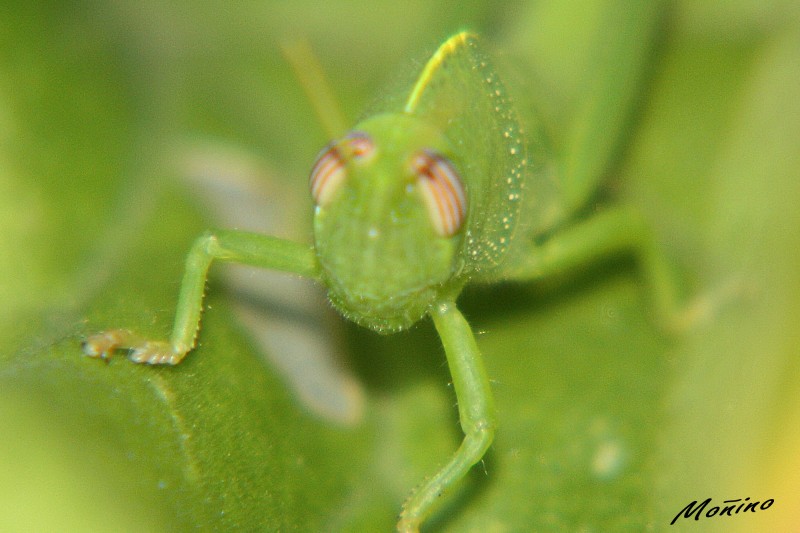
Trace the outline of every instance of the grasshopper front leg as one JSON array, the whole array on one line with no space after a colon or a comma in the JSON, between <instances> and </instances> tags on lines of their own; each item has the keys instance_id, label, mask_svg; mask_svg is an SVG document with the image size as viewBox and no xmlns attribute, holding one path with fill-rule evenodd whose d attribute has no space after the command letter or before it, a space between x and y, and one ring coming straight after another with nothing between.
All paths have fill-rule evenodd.
<instances>
[{"instance_id":1,"label":"grasshopper front leg","mask_svg":"<svg viewBox=\"0 0 800 533\"><path fill-rule=\"evenodd\" d=\"M496 423L493 397L480 353L469 325L452 300L436 303L431 313L435 326L442 340L453 382L458 404L460 423L465 436L460 446L447 464L418 487L405 502L398 525L398 531L405 533L417 532L422 521L429 515L438 499L448 488L459 480L483 457L493 440Z\"/></svg>"},{"instance_id":2,"label":"grasshopper front leg","mask_svg":"<svg viewBox=\"0 0 800 533\"><path fill-rule=\"evenodd\" d=\"M116 350L128 350L130 360L139 363L176 365L195 347L200 322L205 285L209 269L214 260L244 264L317 278L319 269L313 248L307 245L249 232L227 230L206 233L196 240L187 257L185 271L181 286L171 341L152 341L144 339L129 330L119 329L106 331L89 337L82 345L85 355L106 359Z\"/></svg>"}]
</instances>

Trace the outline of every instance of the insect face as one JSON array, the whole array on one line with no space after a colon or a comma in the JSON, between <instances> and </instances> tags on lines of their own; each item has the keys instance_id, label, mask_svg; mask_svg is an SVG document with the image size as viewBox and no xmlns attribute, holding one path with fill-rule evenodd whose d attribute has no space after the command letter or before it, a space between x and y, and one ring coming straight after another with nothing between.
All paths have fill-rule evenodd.
<instances>
[{"instance_id":1,"label":"insect face","mask_svg":"<svg viewBox=\"0 0 800 533\"><path fill-rule=\"evenodd\" d=\"M315 205L314 225L316 249L330 292L331 301L348 318L379 331L394 331L408 327L422 317L439 289L458 267L457 259L468 208L466 191L456 166L446 155L449 151L443 138L434 130L417 119L404 115L379 115L363 123L341 140L330 144L319 156L311 172L309 182Z\"/></svg>"}]
</instances>

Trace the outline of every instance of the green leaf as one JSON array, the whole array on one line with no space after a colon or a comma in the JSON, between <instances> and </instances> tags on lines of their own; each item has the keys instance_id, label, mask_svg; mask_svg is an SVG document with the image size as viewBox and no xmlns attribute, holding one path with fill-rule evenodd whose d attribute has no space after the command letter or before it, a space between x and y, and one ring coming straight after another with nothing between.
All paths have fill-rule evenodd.
<instances>
[{"instance_id":1,"label":"green leaf","mask_svg":"<svg viewBox=\"0 0 800 533\"><path fill-rule=\"evenodd\" d=\"M442 38L462 27L474 28L518 57L532 56L542 86L570 92L575 72L559 67L566 27L578 37L591 9L516 2L504 13L478 0L456 8L421 1L404 8L354 2L318 3L169 6L131 2L92 7L12 5L0 22L0 375L0 502L0 530L121 531L228 530L389 531L407 492L451 453L461 440L444 355L430 323L386 338L340 322L349 363L366 392L365 416L356 427L338 427L309 413L261 356L232 312L224 285L212 275L199 347L177 368L143 368L118 357L107 364L81 356L81 336L107 327L130 326L144 334L164 338L171 323L185 254L194 237L213 223L177 182L174 158L186 136L220 138L256 152L302 195L309 164L326 140L277 48L281 39L301 33L310 39L352 119L399 69L411 70ZM685 276L687 293L712 302L707 318L683 336L665 339L651 323L635 265L623 259L592 267L578 278L525 287L471 288L462 300L494 383L500 425L492 450L434 516L427 530L480 531L668 529L675 514L693 500L775 499L771 509L746 516L701 519L703 529L786 530L798 520L799 360L800 276L800 130L798 9L792 3L743 1L673 4L622 155L611 173L605 196L637 205L650 217L668 254ZM297 224L300 236L309 228L301 212Z\"/></svg>"}]
</instances>

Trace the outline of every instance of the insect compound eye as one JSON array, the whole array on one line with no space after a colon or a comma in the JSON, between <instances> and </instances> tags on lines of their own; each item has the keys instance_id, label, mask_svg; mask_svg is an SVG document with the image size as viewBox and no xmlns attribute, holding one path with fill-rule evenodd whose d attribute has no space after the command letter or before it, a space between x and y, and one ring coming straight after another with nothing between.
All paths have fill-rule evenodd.
<instances>
[{"instance_id":1,"label":"insect compound eye","mask_svg":"<svg viewBox=\"0 0 800 533\"><path fill-rule=\"evenodd\" d=\"M371 137L366 133L359 131L353 131L346 135L344 139L343 146L346 151L346 155L358 161L367 161L375 154L375 147Z\"/></svg>"},{"instance_id":2,"label":"insect compound eye","mask_svg":"<svg viewBox=\"0 0 800 533\"><path fill-rule=\"evenodd\" d=\"M449 237L458 232L465 220L467 203L465 190L461 178L453 165L449 160L435 152L428 150L422 150L413 156L410 162L411 169L417 177L417 182L422 194L431 220L437 233L442 236Z\"/></svg>"},{"instance_id":3,"label":"insect compound eye","mask_svg":"<svg viewBox=\"0 0 800 533\"><path fill-rule=\"evenodd\" d=\"M320 152L309 176L309 185L312 197L316 205L322 206L328 203L345 178L346 174L346 159L357 161L369 160L374 154L375 150L373 140L365 133L356 131L348 134L340 142L333 142Z\"/></svg>"}]
</instances>

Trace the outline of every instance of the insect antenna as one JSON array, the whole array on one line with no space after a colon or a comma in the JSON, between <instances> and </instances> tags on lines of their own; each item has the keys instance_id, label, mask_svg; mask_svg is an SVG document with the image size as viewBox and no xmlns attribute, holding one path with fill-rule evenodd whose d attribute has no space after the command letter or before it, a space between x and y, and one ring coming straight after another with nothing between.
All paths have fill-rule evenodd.
<instances>
[{"instance_id":1,"label":"insect antenna","mask_svg":"<svg viewBox=\"0 0 800 533\"><path fill-rule=\"evenodd\" d=\"M281 43L282 54L289 64L321 123L329 139L339 138L347 129L347 123L319 61L308 40L303 37L287 39Z\"/></svg>"}]
</instances>

